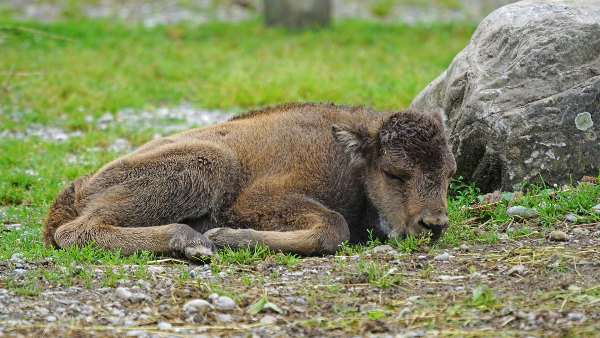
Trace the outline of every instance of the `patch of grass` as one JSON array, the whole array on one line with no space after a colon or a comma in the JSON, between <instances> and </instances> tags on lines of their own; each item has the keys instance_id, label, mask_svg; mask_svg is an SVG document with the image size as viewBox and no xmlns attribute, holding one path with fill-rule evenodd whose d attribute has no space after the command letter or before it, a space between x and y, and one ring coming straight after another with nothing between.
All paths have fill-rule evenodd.
<instances>
[{"instance_id":1,"label":"patch of grass","mask_svg":"<svg viewBox=\"0 0 600 338\"><path fill-rule=\"evenodd\" d=\"M342 21L327 29L292 32L279 28L266 28L258 21L233 24L213 23L198 27L182 24L152 28L129 26L113 21L83 19L47 24L15 22L6 22L7 26L26 27L69 38L75 41L60 40L17 30L2 30L5 39L0 69L13 69L16 74L38 72L40 76L12 77L10 94L3 97L6 107L25 108L29 111L17 120L2 118L2 124L11 129L22 127L34 122L47 123L51 121L75 129L91 128L84 115L97 116L126 107L143 107L160 104L177 104L183 101L189 101L202 107L227 109L274 104L291 101L331 101L349 104L363 104L383 109L406 107L414 96L430 81L443 71L455 55L467 42L475 27L467 24L427 25L412 27L405 25L385 25L355 21ZM168 33L175 28L181 33L174 37ZM61 121L54 118L63 115Z\"/></svg>"},{"instance_id":2,"label":"patch of grass","mask_svg":"<svg viewBox=\"0 0 600 338\"><path fill-rule=\"evenodd\" d=\"M279 253L275 256L275 260L278 264L282 265L286 265L289 268L291 268L299 262L300 256L290 253Z\"/></svg>"},{"instance_id":3,"label":"patch of grass","mask_svg":"<svg viewBox=\"0 0 600 338\"><path fill-rule=\"evenodd\" d=\"M246 265L258 261L262 261L267 257L275 255L275 252L264 245L256 244L255 245L242 248L233 249L229 247L219 249L219 257L213 261L213 264L227 266L231 264L238 265Z\"/></svg>"},{"instance_id":4,"label":"patch of grass","mask_svg":"<svg viewBox=\"0 0 600 338\"><path fill-rule=\"evenodd\" d=\"M399 274L395 273L395 269L385 265L382 266L379 262L369 261L363 260L365 259L360 259L356 264L359 273L364 276L368 277L369 283L381 288L386 288L395 285L397 285L401 277Z\"/></svg>"},{"instance_id":5,"label":"patch of grass","mask_svg":"<svg viewBox=\"0 0 600 338\"><path fill-rule=\"evenodd\" d=\"M394 247L400 252L410 254L411 252L420 250L421 248L430 244L430 237L416 237L410 234L404 237L391 237L387 240L387 244L388 244Z\"/></svg>"}]
</instances>

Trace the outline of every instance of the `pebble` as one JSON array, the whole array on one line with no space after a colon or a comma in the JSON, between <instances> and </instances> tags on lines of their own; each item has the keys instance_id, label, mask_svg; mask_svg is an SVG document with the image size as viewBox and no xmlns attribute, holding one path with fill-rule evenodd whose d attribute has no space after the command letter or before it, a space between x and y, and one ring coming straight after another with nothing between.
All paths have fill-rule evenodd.
<instances>
[{"instance_id":1,"label":"pebble","mask_svg":"<svg viewBox=\"0 0 600 338\"><path fill-rule=\"evenodd\" d=\"M199 312L203 313L212 310L214 307L208 301L201 299L195 299L189 301L184 304L183 309L186 313L194 313Z\"/></svg>"},{"instance_id":2,"label":"pebble","mask_svg":"<svg viewBox=\"0 0 600 338\"><path fill-rule=\"evenodd\" d=\"M550 232L550 234L548 235L548 239L552 241L568 241L572 238L571 237L562 231L558 230L557 230Z\"/></svg>"},{"instance_id":3,"label":"pebble","mask_svg":"<svg viewBox=\"0 0 600 338\"><path fill-rule=\"evenodd\" d=\"M589 230L585 229L586 228L577 227L572 229L572 233L576 235L585 236L589 235Z\"/></svg>"},{"instance_id":4,"label":"pebble","mask_svg":"<svg viewBox=\"0 0 600 338\"><path fill-rule=\"evenodd\" d=\"M127 152L132 150L132 147L128 140L127 140L123 138L118 138L109 146L108 147L109 150L113 152L118 153Z\"/></svg>"},{"instance_id":5,"label":"pebble","mask_svg":"<svg viewBox=\"0 0 600 338\"><path fill-rule=\"evenodd\" d=\"M372 250L373 253L384 253L391 252L395 251L393 247L389 245L381 245L374 247Z\"/></svg>"},{"instance_id":6,"label":"pebble","mask_svg":"<svg viewBox=\"0 0 600 338\"><path fill-rule=\"evenodd\" d=\"M52 323L57 321L57 318L55 316L51 315L48 316L44 319L48 322L51 322Z\"/></svg>"},{"instance_id":7,"label":"pebble","mask_svg":"<svg viewBox=\"0 0 600 338\"><path fill-rule=\"evenodd\" d=\"M527 268L523 265L521 263L510 268L506 273L509 276L515 276L517 275L524 276L529 272Z\"/></svg>"},{"instance_id":8,"label":"pebble","mask_svg":"<svg viewBox=\"0 0 600 338\"><path fill-rule=\"evenodd\" d=\"M274 324L277 322L277 318L273 316L269 315L265 315L265 316L261 318L260 323L263 324L267 325L270 324Z\"/></svg>"},{"instance_id":9,"label":"pebble","mask_svg":"<svg viewBox=\"0 0 600 338\"><path fill-rule=\"evenodd\" d=\"M413 311L410 308L406 307L404 308L400 311L399 316L401 318L411 313Z\"/></svg>"},{"instance_id":10,"label":"pebble","mask_svg":"<svg viewBox=\"0 0 600 338\"><path fill-rule=\"evenodd\" d=\"M600 204L595 205L593 208L592 206L592 211L600 213Z\"/></svg>"},{"instance_id":11,"label":"pebble","mask_svg":"<svg viewBox=\"0 0 600 338\"><path fill-rule=\"evenodd\" d=\"M22 253L15 253L11 256L10 260L15 261L19 261L19 262L23 260L24 258L24 254Z\"/></svg>"},{"instance_id":12,"label":"pebble","mask_svg":"<svg viewBox=\"0 0 600 338\"><path fill-rule=\"evenodd\" d=\"M227 323L233 321L233 317L231 315L227 314L224 314L219 313L215 314L216 319L219 321Z\"/></svg>"},{"instance_id":13,"label":"pebble","mask_svg":"<svg viewBox=\"0 0 600 338\"><path fill-rule=\"evenodd\" d=\"M10 275L11 277L15 277L23 274L27 272L27 270L19 268L15 268Z\"/></svg>"},{"instance_id":14,"label":"pebble","mask_svg":"<svg viewBox=\"0 0 600 338\"><path fill-rule=\"evenodd\" d=\"M577 312L572 312L567 315L567 318L574 321L583 322L587 321L587 316L581 313Z\"/></svg>"},{"instance_id":15,"label":"pebble","mask_svg":"<svg viewBox=\"0 0 600 338\"><path fill-rule=\"evenodd\" d=\"M572 222L576 222L577 221L579 217L576 215L572 213L568 213L570 214L565 215L565 219L568 221Z\"/></svg>"},{"instance_id":16,"label":"pebble","mask_svg":"<svg viewBox=\"0 0 600 338\"><path fill-rule=\"evenodd\" d=\"M533 217L537 214L535 209L527 208L523 206L512 206L505 211L509 215L516 216L520 216L530 218L528 217Z\"/></svg>"},{"instance_id":17,"label":"pebble","mask_svg":"<svg viewBox=\"0 0 600 338\"><path fill-rule=\"evenodd\" d=\"M157 324L157 328L160 330L167 330L172 328L172 324L171 324L167 322L160 322Z\"/></svg>"},{"instance_id":18,"label":"pebble","mask_svg":"<svg viewBox=\"0 0 600 338\"><path fill-rule=\"evenodd\" d=\"M116 296L121 299L126 300L132 299L133 293L128 290L127 288L123 287L118 287L115 292Z\"/></svg>"},{"instance_id":19,"label":"pebble","mask_svg":"<svg viewBox=\"0 0 600 338\"><path fill-rule=\"evenodd\" d=\"M148 272L152 274L161 274L165 272L165 268L164 267L156 266L148 266L147 269Z\"/></svg>"},{"instance_id":20,"label":"pebble","mask_svg":"<svg viewBox=\"0 0 600 338\"><path fill-rule=\"evenodd\" d=\"M466 244L461 244L461 246L459 248L460 250L468 252L469 250L470 252L470 247Z\"/></svg>"},{"instance_id":21,"label":"pebble","mask_svg":"<svg viewBox=\"0 0 600 338\"><path fill-rule=\"evenodd\" d=\"M14 223L16 224L3 224L2 227L3 227L9 231L15 231L20 230L23 225L24 224L18 223Z\"/></svg>"},{"instance_id":22,"label":"pebble","mask_svg":"<svg viewBox=\"0 0 600 338\"><path fill-rule=\"evenodd\" d=\"M219 310L227 311L232 310L235 308L235 302L230 298L226 296L221 296L219 297L213 301L213 305Z\"/></svg>"},{"instance_id":23,"label":"pebble","mask_svg":"<svg viewBox=\"0 0 600 338\"><path fill-rule=\"evenodd\" d=\"M422 330L417 330L413 331L410 331L400 337L406 338L423 337L427 336L426 332Z\"/></svg>"},{"instance_id":24,"label":"pebble","mask_svg":"<svg viewBox=\"0 0 600 338\"><path fill-rule=\"evenodd\" d=\"M448 261L450 258L450 254L448 252L444 252L444 253L437 255L434 258L434 260L444 261Z\"/></svg>"}]
</instances>

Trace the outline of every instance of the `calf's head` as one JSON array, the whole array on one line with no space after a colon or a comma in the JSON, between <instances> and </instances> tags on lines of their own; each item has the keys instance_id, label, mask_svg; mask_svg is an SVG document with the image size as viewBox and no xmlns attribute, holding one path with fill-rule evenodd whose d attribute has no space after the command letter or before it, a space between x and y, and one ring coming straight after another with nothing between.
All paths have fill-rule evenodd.
<instances>
[{"instance_id":1,"label":"calf's head","mask_svg":"<svg viewBox=\"0 0 600 338\"><path fill-rule=\"evenodd\" d=\"M396 237L408 234L420 236L430 234L433 240L437 240L448 226L447 199L447 191L449 182L456 169L455 159L448 145L443 126L443 112L439 110L431 113L403 112L390 113L371 125L334 125L332 129L335 138L351 156L353 165L360 166L368 196L373 206L379 211L379 230L384 233Z\"/></svg>"}]
</instances>

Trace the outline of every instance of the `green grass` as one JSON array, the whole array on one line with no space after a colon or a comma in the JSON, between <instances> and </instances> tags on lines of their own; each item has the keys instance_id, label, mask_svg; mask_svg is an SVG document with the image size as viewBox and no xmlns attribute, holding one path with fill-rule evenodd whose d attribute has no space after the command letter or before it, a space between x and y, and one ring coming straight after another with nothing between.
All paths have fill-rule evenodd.
<instances>
[{"instance_id":1,"label":"green grass","mask_svg":"<svg viewBox=\"0 0 600 338\"><path fill-rule=\"evenodd\" d=\"M118 155L105 148L120 136L137 145L149 140L163 125L132 130L119 126L101 130L94 119L108 112L113 113L122 108L145 108L189 102L198 107L236 111L257 106L293 101L330 101L347 104L363 104L382 109L404 108L420 90L446 68L456 53L463 48L475 27L469 24L416 26L386 25L356 21L337 22L331 28L294 32L264 27L258 21L235 24L213 23L197 27L182 24L149 29L101 20L80 19L48 24L12 21L0 18L0 131L21 131L35 123L84 132L63 142L49 141L32 136L21 139L0 137L0 223L24 223L20 230L1 233L0 260L6 260L16 253L22 253L28 259L52 258L52 266L29 279L66 285L74 279L91 286L94 264L108 267L102 283L113 286L126 272L117 268L126 264L138 267L131 272L138 280L147 277L146 263L157 258L148 252L126 257L89 246L64 250L47 249L40 241L41 223L56 194L72 179L95 170ZM510 202L510 196L496 204L482 207L475 187L458 180L452 183L449 204L451 228L438 244L412 237L384 241L374 238L364 245L342 244L337 256L354 256L381 244L390 244L402 253L456 246L466 242L493 243L498 242L502 226L510 223L509 239L536 235L532 229L539 225L550 229L569 212L577 215L579 223L599 222L600 216L589 209L600 202L600 187L590 185L576 185L564 191L536 187ZM219 250L220 258L210 265L214 273L226 270L229 265L244 265L271 258L279 265L296 269L300 257L278 253L258 246L254 248ZM366 265L360 268L370 281L383 287L394 285L396 276ZM537 208L539 216L531 220L515 219L505 213L509 203ZM13 286L25 294L36 295L35 282ZM188 279L187 271L182 270L180 280ZM246 283L257 283L253 278L246 277ZM422 274L432 273L425 267ZM279 272L271 270L272 278Z\"/></svg>"}]
</instances>

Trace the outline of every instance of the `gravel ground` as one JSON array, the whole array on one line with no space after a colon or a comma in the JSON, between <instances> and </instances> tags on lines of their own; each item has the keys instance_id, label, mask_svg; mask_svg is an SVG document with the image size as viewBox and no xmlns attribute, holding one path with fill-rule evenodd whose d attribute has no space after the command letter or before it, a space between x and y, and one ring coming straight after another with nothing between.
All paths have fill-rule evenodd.
<instances>
[{"instance_id":1,"label":"gravel ground","mask_svg":"<svg viewBox=\"0 0 600 338\"><path fill-rule=\"evenodd\" d=\"M561 228L565 237L549 238L529 236L517 239L501 239L499 243L468 245L432 252L426 248L406 255L387 245L377 246L359 255L343 256L307 257L290 266L277 263L273 256L251 264L223 266L217 269L208 265L197 265L164 259L147 266L145 278L138 278L139 266L107 267L100 262L96 265L83 267L73 264L71 286L57 285L44 278L38 280L39 295L26 296L7 289L7 280L17 283L25 281L29 271L57 268L50 259L27 259L18 254L0 264L0 316L0 334L10 336L78 336L82 335L147 337L201 335L259 336L370 335L415 337L455 334L563 335L576 332L597 332L600 327L600 295L598 281L600 277L600 224ZM495 298L491 304L472 302L472 293L480 284L489 286ZM374 280L359 267L372 261L382 268L384 273ZM122 269L123 277L110 286L101 283L110 269ZM251 314L251 306L264 297L276 310L265 306L259 313ZM94 277L91 285L85 285L77 271L91 270ZM390 286L381 282L392 277L395 282Z\"/></svg>"},{"instance_id":2,"label":"gravel ground","mask_svg":"<svg viewBox=\"0 0 600 338\"><path fill-rule=\"evenodd\" d=\"M70 16L101 17L117 18L130 22L141 23L148 27L185 21L197 24L201 24L211 20L232 22L257 18L262 12L262 1L252 0L239 0L219 1L207 0L182 1L168 0L116 0L76 1L2 0L0 8L14 13L15 18L51 21ZM387 22L400 22L409 23L441 21L473 20L478 22L496 8L516 1L512 0L464 0L448 1L452 6L443 6L437 1L428 1L344 0L332 0L332 15L334 19L357 18Z\"/></svg>"}]
</instances>

